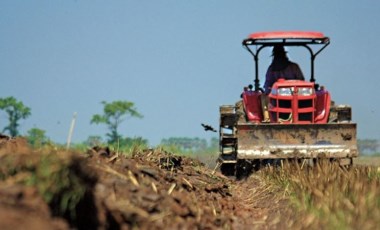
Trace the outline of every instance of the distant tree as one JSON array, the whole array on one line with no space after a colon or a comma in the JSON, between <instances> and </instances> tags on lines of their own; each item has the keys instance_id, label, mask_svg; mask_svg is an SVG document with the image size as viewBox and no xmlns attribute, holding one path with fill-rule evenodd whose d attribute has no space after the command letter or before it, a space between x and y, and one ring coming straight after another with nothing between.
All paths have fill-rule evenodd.
<instances>
[{"instance_id":1,"label":"distant tree","mask_svg":"<svg viewBox=\"0 0 380 230\"><path fill-rule=\"evenodd\" d=\"M358 142L358 147L360 152L363 153L376 153L378 150L380 146L379 141L374 139L359 139Z\"/></svg>"},{"instance_id":2,"label":"distant tree","mask_svg":"<svg viewBox=\"0 0 380 230\"><path fill-rule=\"evenodd\" d=\"M110 132L106 134L108 137L108 143L115 143L122 138L121 137L118 132L118 128L121 123L128 117L132 117L141 118L143 117L136 109L133 102L125 101L115 101L108 103L104 101L100 103L102 103L104 107L103 108L103 114L94 114L91 120L91 124L106 124Z\"/></svg>"},{"instance_id":3,"label":"distant tree","mask_svg":"<svg viewBox=\"0 0 380 230\"><path fill-rule=\"evenodd\" d=\"M8 131L11 136L18 136L19 134L18 128L19 126L19 122L21 119L25 119L31 115L31 110L30 108L25 106L21 101L17 101L14 97L7 97L5 98L0 98L0 110L4 110L7 113L8 117L9 123L3 130L3 132Z\"/></svg>"},{"instance_id":4,"label":"distant tree","mask_svg":"<svg viewBox=\"0 0 380 230\"><path fill-rule=\"evenodd\" d=\"M89 136L85 142L85 146L86 145L91 147L98 146L102 145L103 141L101 137L99 136Z\"/></svg>"},{"instance_id":5,"label":"distant tree","mask_svg":"<svg viewBox=\"0 0 380 230\"><path fill-rule=\"evenodd\" d=\"M207 147L207 142L205 139L197 138L199 137L194 138L184 137L169 137L171 138L161 140L161 145L168 146L175 146L179 148L180 150L185 151L201 151L206 149Z\"/></svg>"},{"instance_id":6,"label":"distant tree","mask_svg":"<svg viewBox=\"0 0 380 230\"><path fill-rule=\"evenodd\" d=\"M201 150L205 150L207 147L207 140L205 139L198 138L194 138L193 141L193 148L196 148L194 149L198 151Z\"/></svg>"},{"instance_id":7,"label":"distant tree","mask_svg":"<svg viewBox=\"0 0 380 230\"><path fill-rule=\"evenodd\" d=\"M38 128L33 128L29 130L28 129L26 138L27 138L29 144L36 148L38 148L45 144L49 141L48 137L45 135L46 131Z\"/></svg>"},{"instance_id":8,"label":"distant tree","mask_svg":"<svg viewBox=\"0 0 380 230\"><path fill-rule=\"evenodd\" d=\"M121 148L124 147L129 148L135 146L133 145L140 146L148 146L148 140L141 137L137 137L131 138L128 137L120 139L120 140L119 144Z\"/></svg>"},{"instance_id":9,"label":"distant tree","mask_svg":"<svg viewBox=\"0 0 380 230\"><path fill-rule=\"evenodd\" d=\"M215 137L213 137L212 139L211 137L209 148L212 149L218 149L219 145L219 139Z\"/></svg>"}]
</instances>

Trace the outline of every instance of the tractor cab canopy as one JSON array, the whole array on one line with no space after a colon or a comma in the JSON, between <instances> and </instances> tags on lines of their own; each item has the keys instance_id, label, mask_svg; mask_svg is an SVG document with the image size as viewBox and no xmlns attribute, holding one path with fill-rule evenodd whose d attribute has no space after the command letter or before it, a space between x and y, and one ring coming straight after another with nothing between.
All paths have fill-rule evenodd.
<instances>
[{"instance_id":1,"label":"tractor cab canopy","mask_svg":"<svg viewBox=\"0 0 380 230\"><path fill-rule=\"evenodd\" d=\"M284 46L301 46L306 48L310 52L311 58L311 74L310 81L315 83L314 72L314 61L317 55L325 48L330 44L330 39L320 32L304 31L275 31L271 32L259 32L250 34L247 39L244 39L242 43L245 48L253 55L255 63L255 90L259 90L258 64L258 57L261 50L266 47L272 47L276 45L280 44ZM319 45L322 47L315 51L310 47L313 45ZM256 46L255 51L253 51L249 46Z\"/></svg>"}]
</instances>

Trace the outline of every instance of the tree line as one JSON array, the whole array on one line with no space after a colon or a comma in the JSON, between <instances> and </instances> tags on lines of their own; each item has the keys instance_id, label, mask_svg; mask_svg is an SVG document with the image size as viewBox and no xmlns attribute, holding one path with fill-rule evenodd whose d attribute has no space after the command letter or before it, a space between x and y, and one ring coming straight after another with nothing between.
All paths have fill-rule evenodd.
<instances>
[{"instance_id":1,"label":"tree line","mask_svg":"<svg viewBox=\"0 0 380 230\"><path fill-rule=\"evenodd\" d=\"M147 141L141 138L123 138L120 134L118 129L121 123L128 117L140 118L144 117L137 111L133 102L117 100L117 101L110 102L102 101L103 109L103 113L93 115L90 122L92 124L103 124L107 126L108 132L106 133L107 139L107 143L110 144L119 143L128 145L131 141L139 141L142 143L147 143ZM9 134L12 138L20 135L19 131L20 121L31 116L31 109L20 101L13 97L7 97L3 98L0 98L0 110L4 111L9 119L7 125L3 128L2 133ZM44 130L37 128L33 128L27 131L27 136L32 145L40 145L49 141ZM96 139L100 142L101 138L90 137L89 139L93 141Z\"/></svg>"},{"instance_id":2,"label":"tree line","mask_svg":"<svg viewBox=\"0 0 380 230\"><path fill-rule=\"evenodd\" d=\"M380 141L379 140L371 139L360 139L358 140L358 144L359 152L362 154L372 154L379 153L380 149L379 150L380 145Z\"/></svg>"},{"instance_id":3,"label":"tree line","mask_svg":"<svg viewBox=\"0 0 380 230\"><path fill-rule=\"evenodd\" d=\"M84 147L108 144L120 147L131 147L135 145L144 146L148 146L148 140L141 137L123 137L119 132L120 124L128 118L143 118L142 114L138 112L133 102L128 101L116 100L117 101L110 102L102 101L103 110L102 113L94 114L90 120L90 124L101 125L107 126L106 141L100 136L90 136L83 142L75 145ZM19 126L21 120L26 119L31 115L31 109L13 97L7 97L5 98L0 98L0 109L6 113L8 118L8 124L3 128L2 133L6 133L13 137L19 136ZM211 139L210 144L206 139L182 137L171 137L162 139L160 145L163 146L170 146L181 152L198 151L204 151L211 148L216 150L218 146L218 140L215 138ZM26 132L26 137L31 145L35 147L40 147L48 143L55 144L46 136L46 131L38 128L32 128Z\"/></svg>"},{"instance_id":4,"label":"tree line","mask_svg":"<svg viewBox=\"0 0 380 230\"><path fill-rule=\"evenodd\" d=\"M171 146L176 147L179 151L184 152L201 152L209 150L215 150L218 148L219 144L219 140L215 137L210 140L210 142L209 142L205 139L196 137L192 138L188 137L169 137L171 138L166 138L161 140L161 145L164 146Z\"/></svg>"}]
</instances>

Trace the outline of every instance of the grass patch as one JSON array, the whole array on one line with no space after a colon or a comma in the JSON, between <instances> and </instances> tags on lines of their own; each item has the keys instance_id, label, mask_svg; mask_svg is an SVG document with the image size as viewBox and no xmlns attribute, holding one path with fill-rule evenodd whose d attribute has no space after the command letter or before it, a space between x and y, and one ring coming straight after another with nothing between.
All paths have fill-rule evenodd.
<instances>
[{"instance_id":1,"label":"grass patch","mask_svg":"<svg viewBox=\"0 0 380 230\"><path fill-rule=\"evenodd\" d=\"M380 173L378 168L360 166L347 169L343 168L338 165L323 161L313 167L296 164L285 163L282 167L272 168L268 168L263 171L263 176L271 183L283 189L285 194L290 197L291 202L297 213L297 217L292 224L291 228L332 229L376 229L380 224Z\"/></svg>"}]
</instances>

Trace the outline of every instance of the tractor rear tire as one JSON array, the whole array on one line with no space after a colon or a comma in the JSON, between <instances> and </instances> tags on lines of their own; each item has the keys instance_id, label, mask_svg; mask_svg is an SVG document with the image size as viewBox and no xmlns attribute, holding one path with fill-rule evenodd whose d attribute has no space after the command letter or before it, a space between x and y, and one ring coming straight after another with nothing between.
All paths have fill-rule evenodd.
<instances>
[{"instance_id":1,"label":"tractor rear tire","mask_svg":"<svg viewBox=\"0 0 380 230\"><path fill-rule=\"evenodd\" d=\"M220 167L221 173L226 176L234 176L235 174L235 165L237 164L229 163L223 163Z\"/></svg>"},{"instance_id":2,"label":"tractor rear tire","mask_svg":"<svg viewBox=\"0 0 380 230\"><path fill-rule=\"evenodd\" d=\"M253 166L251 162L246 160L238 160L236 167L236 179L239 180L248 178L252 172L253 168Z\"/></svg>"}]
</instances>

